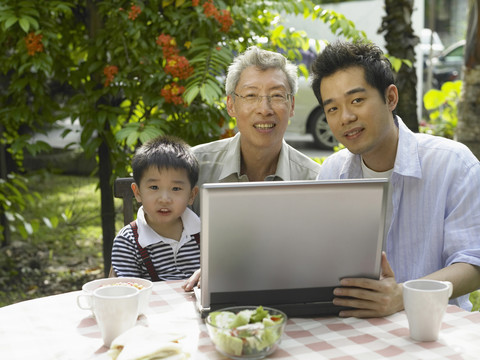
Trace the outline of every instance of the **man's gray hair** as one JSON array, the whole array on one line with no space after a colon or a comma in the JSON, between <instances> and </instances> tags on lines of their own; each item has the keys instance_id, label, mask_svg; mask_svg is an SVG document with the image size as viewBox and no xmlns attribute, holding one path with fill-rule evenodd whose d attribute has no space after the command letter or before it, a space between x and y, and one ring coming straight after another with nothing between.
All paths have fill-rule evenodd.
<instances>
[{"instance_id":1,"label":"man's gray hair","mask_svg":"<svg viewBox=\"0 0 480 360\"><path fill-rule=\"evenodd\" d=\"M285 74L290 88L290 93L296 94L298 87L298 73L297 66L285 58L282 54L261 49L255 46L251 46L242 54L236 57L231 65L229 66L225 86L227 95L233 94L238 83L242 73L247 67L254 66L262 71L273 68L282 70Z\"/></svg>"}]
</instances>

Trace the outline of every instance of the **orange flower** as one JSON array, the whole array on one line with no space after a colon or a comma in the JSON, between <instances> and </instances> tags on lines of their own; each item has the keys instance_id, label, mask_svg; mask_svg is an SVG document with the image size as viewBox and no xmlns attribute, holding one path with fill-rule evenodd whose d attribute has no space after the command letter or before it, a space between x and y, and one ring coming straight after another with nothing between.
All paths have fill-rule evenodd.
<instances>
[{"instance_id":1,"label":"orange flower","mask_svg":"<svg viewBox=\"0 0 480 360\"><path fill-rule=\"evenodd\" d=\"M175 78L186 79L193 74L194 68L190 65L188 60L183 56L175 55L167 59L165 68L165 72L173 76Z\"/></svg>"},{"instance_id":2,"label":"orange flower","mask_svg":"<svg viewBox=\"0 0 480 360\"><path fill-rule=\"evenodd\" d=\"M136 19L141 12L141 8L139 6L132 4L131 9L129 12L128 17L132 21Z\"/></svg>"},{"instance_id":3,"label":"orange flower","mask_svg":"<svg viewBox=\"0 0 480 360\"><path fill-rule=\"evenodd\" d=\"M118 67L114 65L108 65L104 68L103 72L106 78L104 85L104 87L108 87L113 81L115 76L118 72Z\"/></svg>"},{"instance_id":4,"label":"orange flower","mask_svg":"<svg viewBox=\"0 0 480 360\"><path fill-rule=\"evenodd\" d=\"M221 14L219 13L215 16L216 20L220 23L221 27L221 31L226 32L228 32L231 26L232 26L234 22L229 11L225 9L221 11Z\"/></svg>"},{"instance_id":5,"label":"orange flower","mask_svg":"<svg viewBox=\"0 0 480 360\"><path fill-rule=\"evenodd\" d=\"M208 0L210 1L207 1L202 5L204 9L204 13L206 17L215 17L218 15L218 11L214 4L212 0Z\"/></svg>"},{"instance_id":6,"label":"orange flower","mask_svg":"<svg viewBox=\"0 0 480 360\"><path fill-rule=\"evenodd\" d=\"M27 47L28 55L33 56L38 52L43 52L44 48L42 41L43 35L41 34L35 35L35 33L34 32L30 32L24 39Z\"/></svg>"},{"instance_id":7,"label":"orange flower","mask_svg":"<svg viewBox=\"0 0 480 360\"><path fill-rule=\"evenodd\" d=\"M182 96L181 98L181 96L185 90L184 86L179 86L177 83L173 82L173 83L165 85L163 89L161 91L161 95L166 99L164 100L168 103L172 103L176 105L184 104Z\"/></svg>"}]
</instances>

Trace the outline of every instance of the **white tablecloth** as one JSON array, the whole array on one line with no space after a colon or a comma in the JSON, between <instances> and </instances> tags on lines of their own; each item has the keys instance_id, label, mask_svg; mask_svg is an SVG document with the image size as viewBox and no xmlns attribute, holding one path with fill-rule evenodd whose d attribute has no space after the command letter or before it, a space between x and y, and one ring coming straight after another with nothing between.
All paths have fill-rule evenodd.
<instances>
[{"instance_id":1,"label":"white tablecloth","mask_svg":"<svg viewBox=\"0 0 480 360\"><path fill-rule=\"evenodd\" d=\"M455 306L449 306L445 315L439 340L435 342L422 343L411 340L408 335L408 325L405 313L401 312L385 318L370 319L366 320L353 318L343 319L335 317L315 318L289 318L280 348L269 358L296 359L335 359L342 360L365 359L480 359L480 312L469 313ZM108 349L104 346L95 320L89 311L78 309L75 298L82 292L78 291L23 302L0 308L0 360L54 359L65 360L109 359L106 353ZM159 330L188 330L189 344L193 359L224 359L216 351L208 336L204 323L195 309L194 297L192 293L184 293L181 287L182 281L155 283L147 313L139 317L138 323Z\"/></svg>"}]
</instances>

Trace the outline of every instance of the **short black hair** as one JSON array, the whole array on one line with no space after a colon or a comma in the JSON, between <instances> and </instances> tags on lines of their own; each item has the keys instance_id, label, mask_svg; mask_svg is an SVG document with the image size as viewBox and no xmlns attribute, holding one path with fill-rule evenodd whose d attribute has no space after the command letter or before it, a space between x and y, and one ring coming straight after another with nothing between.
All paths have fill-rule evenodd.
<instances>
[{"instance_id":1,"label":"short black hair","mask_svg":"<svg viewBox=\"0 0 480 360\"><path fill-rule=\"evenodd\" d=\"M377 89L386 103L385 93L387 88L391 85L395 83L395 78L391 63L385 56L382 50L376 44L362 40L352 42L342 41L337 41L327 45L323 51L317 56L312 66L312 86L314 94L323 108L323 103L320 88L323 78L330 76L338 71L353 67L360 67L364 69L365 79L368 84Z\"/></svg>"},{"instance_id":2,"label":"short black hair","mask_svg":"<svg viewBox=\"0 0 480 360\"><path fill-rule=\"evenodd\" d=\"M138 186L146 170L153 166L157 167L159 170L166 169L186 169L190 184L192 189L198 181L199 171L199 167L198 162L191 150L190 146L181 139L173 136L160 136L148 141L138 148L133 156L132 163L133 177Z\"/></svg>"}]
</instances>

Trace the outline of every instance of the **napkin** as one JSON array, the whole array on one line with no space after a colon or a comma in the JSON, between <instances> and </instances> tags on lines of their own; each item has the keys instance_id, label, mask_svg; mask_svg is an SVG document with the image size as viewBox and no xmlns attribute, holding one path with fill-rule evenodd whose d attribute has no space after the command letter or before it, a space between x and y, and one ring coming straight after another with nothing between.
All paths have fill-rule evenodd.
<instances>
[{"instance_id":1,"label":"napkin","mask_svg":"<svg viewBox=\"0 0 480 360\"><path fill-rule=\"evenodd\" d=\"M144 326L137 325L117 337L112 343L108 354L114 360L155 360L159 359L168 360L182 360L190 358L190 354L184 351L182 345L177 342L186 336L180 333L163 332L159 332Z\"/></svg>"}]
</instances>

